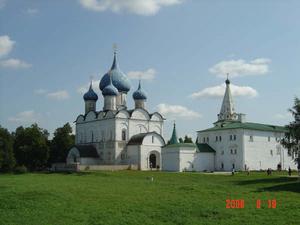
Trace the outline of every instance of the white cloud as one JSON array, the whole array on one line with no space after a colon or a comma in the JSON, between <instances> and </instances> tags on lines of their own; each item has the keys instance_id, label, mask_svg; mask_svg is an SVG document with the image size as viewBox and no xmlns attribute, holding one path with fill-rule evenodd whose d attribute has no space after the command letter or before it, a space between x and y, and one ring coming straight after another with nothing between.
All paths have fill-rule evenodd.
<instances>
[{"instance_id":1,"label":"white cloud","mask_svg":"<svg viewBox=\"0 0 300 225\"><path fill-rule=\"evenodd\" d=\"M127 73L127 74L130 79L137 79L152 80L154 79L156 74L156 70L152 68L149 69L145 71L131 71Z\"/></svg>"},{"instance_id":2,"label":"white cloud","mask_svg":"<svg viewBox=\"0 0 300 225\"><path fill-rule=\"evenodd\" d=\"M157 109L163 116L168 117L178 118L189 119L201 118L202 116L202 115L183 106L179 105L171 105L163 103L157 105Z\"/></svg>"},{"instance_id":3,"label":"white cloud","mask_svg":"<svg viewBox=\"0 0 300 225\"><path fill-rule=\"evenodd\" d=\"M61 91L52 92L47 94L46 96L51 99L60 100L65 100L70 98L70 97L68 92L64 90L59 90Z\"/></svg>"},{"instance_id":4,"label":"white cloud","mask_svg":"<svg viewBox=\"0 0 300 225\"><path fill-rule=\"evenodd\" d=\"M195 99L206 98L219 98L224 96L226 86L225 84L221 84L221 85L205 88L204 89L194 93L189 96L193 98ZM238 86L231 84L230 86L232 95L235 96L239 96L254 97L258 96L258 92L253 88L248 86Z\"/></svg>"},{"instance_id":5,"label":"white cloud","mask_svg":"<svg viewBox=\"0 0 300 225\"><path fill-rule=\"evenodd\" d=\"M253 75L263 75L268 73L269 71L269 65L271 62L271 60L266 58L258 58L248 62L242 59L236 60L221 61L209 69L209 72L216 75L220 77L226 77L226 74L229 73L231 78L234 77L246 76Z\"/></svg>"},{"instance_id":6,"label":"white cloud","mask_svg":"<svg viewBox=\"0 0 300 225\"><path fill-rule=\"evenodd\" d=\"M91 82L87 83L81 86L77 89L77 91L79 94L83 94L87 92L89 88L90 84L90 83ZM100 94L100 91L99 86L100 80L93 80L93 82L92 87L94 91L98 94Z\"/></svg>"},{"instance_id":7,"label":"white cloud","mask_svg":"<svg viewBox=\"0 0 300 225\"><path fill-rule=\"evenodd\" d=\"M9 116L8 121L15 123L36 123L34 122L38 123L40 121L40 117L41 117L39 113L37 113L33 110L27 110L29 111L24 111L19 113L15 116L10 117Z\"/></svg>"},{"instance_id":8,"label":"white cloud","mask_svg":"<svg viewBox=\"0 0 300 225\"><path fill-rule=\"evenodd\" d=\"M12 59L8 59L0 61L0 67L10 69L21 69L30 68L32 65L18 59L10 58Z\"/></svg>"},{"instance_id":9,"label":"white cloud","mask_svg":"<svg viewBox=\"0 0 300 225\"><path fill-rule=\"evenodd\" d=\"M11 40L9 36L7 35L2 35L4 36L0 36L0 57L2 57L10 53L15 43L15 41ZM0 0L0 4L1 6L1 2Z\"/></svg>"},{"instance_id":10,"label":"white cloud","mask_svg":"<svg viewBox=\"0 0 300 225\"><path fill-rule=\"evenodd\" d=\"M28 8L28 10L27 8L25 12L30 15L33 15L38 13L40 11L38 9L34 8Z\"/></svg>"},{"instance_id":11,"label":"white cloud","mask_svg":"<svg viewBox=\"0 0 300 225\"><path fill-rule=\"evenodd\" d=\"M292 114L288 112L284 113L278 113L273 116L275 119L281 120L285 120L289 119L292 120L293 118Z\"/></svg>"},{"instance_id":12,"label":"white cloud","mask_svg":"<svg viewBox=\"0 0 300 225\"><path fill-rule=\"evenodd\" d=\"M147 16L156 14L161 8L161 7L170 6L182 3L184 1L182 0L79 0L80 4L85 8L94 11L102 12L103 11L109 10L116 13L123 12L123 11L134 14Z\"/></svg>"},{"instance_id":13,"label":"white cloud","mask_svg":"<svg viewBox=\"0 0 300 225\"><path fill-rule=\"evenodd\" d=\"M47 90L43 89L38 89L34 90L34 93L38 95L42 95L47 93Z\"/></svg>"}]
</instances>

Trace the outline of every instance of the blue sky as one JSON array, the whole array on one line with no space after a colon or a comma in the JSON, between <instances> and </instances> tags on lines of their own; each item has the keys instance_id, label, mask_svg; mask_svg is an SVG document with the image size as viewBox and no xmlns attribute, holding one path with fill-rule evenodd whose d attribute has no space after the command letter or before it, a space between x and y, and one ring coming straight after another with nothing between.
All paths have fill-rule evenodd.
<instances>
[{"instance_id":1,"label":"blue sky","mask_svg":"<svg viewBox=\"0 0 300 225\"><path fill-rule=\"evenodd\" d=\"M195 136L195 131L210 127L216 121L221 105L225 73L229 72L234 91L235 108L237 112L247 113L247 121L284 125L292 119L287 113L287 108L291 107L295 96L299 96L300 88L300 69L299 65L300 53L300 1L288 1L255 0L249 1L227 0L144 0L121 0L37 1L0 0L0 124L12 131L20 125L29 125L35 121L50 132L67 122L73 122L79 114L84 113L84 103L82 97L82 90L87 87L91 75L96 82L111 66L113 54L112 45L117 42L119 63L122 70L132 78L139 74L143 79L141 84L148 94L147 108L150 112L158 110L164 113L166 118L164 134L166 138L170 137L172 121L176 120L179 136L186 134ZM131 79L132 87L128 96L128 107L133 108L132 93L137 87L138 79ZM97 105L98 110L102 109L103 99L101 93Z\"/></svg>"}]
</instances>

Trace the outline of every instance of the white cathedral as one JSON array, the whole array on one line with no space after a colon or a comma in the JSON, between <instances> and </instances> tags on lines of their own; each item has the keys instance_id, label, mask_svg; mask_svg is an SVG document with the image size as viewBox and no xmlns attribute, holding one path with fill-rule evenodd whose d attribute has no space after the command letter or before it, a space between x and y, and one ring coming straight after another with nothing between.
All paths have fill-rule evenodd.
<instances>
[{"instance_id":1,"label":"white cathedral","mask_svg":"<svg viewBox=\"0 0 300 225\"><path fill-rule=\"evenodd\" d=\"M142 88L140 81L136 91L132 94L135 104L134 109L128 109L127 102L127 95L131 88L129 80L125 74L120 70L117 60L116 52L114 52L113 64L108 72L102 77L99 86L104 98L104 102L102 111L97 111L96 104L98 97L94 91L91 84L88 91L83 96L85 103L85 114L78 116L75 122L76 126L75 144L70 150L67 157L67 164L94 165L134 165L140 170L160 169L166 171L229 171L233 169L238 170L258 170L270 168L275 169L279 166L283 169L291 168L296 170L296 166L293 160L293 156L288 155L287 150L282 147L279 141L284 135L285 127L245 122L245 114L236 114L234 107L233 100L230 89L230 81L226 79L226 89L220 113L217 120L212 128L198 131L196 143L179 143L177 137L175 123L170 141L166 144L163 135L163 129L164 117L158 112L150 113L146 108L147 95Z\"/></svg>"}]
</instances>

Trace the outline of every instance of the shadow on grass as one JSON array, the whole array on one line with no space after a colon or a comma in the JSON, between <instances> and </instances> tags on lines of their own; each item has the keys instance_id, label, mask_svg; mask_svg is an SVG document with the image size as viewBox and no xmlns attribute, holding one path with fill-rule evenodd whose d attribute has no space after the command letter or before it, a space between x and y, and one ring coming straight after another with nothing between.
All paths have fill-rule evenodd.
<instances>
[{"instance_id":1,"label":"shadow on grass","mask_svg":"<svg viewBox=\"0 0 300 225\"><path fill-rule=\"evenodd\" d=\"M236 184L239 185L272 185L274 186L260 187L256 190L259 192L264 191L272 191L276 192L281 191L288 191L293 192L300 193L300 183L298 178L296 177L276 177L272 178L256 179L237 181Z\"/></svg>"}]
</instances>

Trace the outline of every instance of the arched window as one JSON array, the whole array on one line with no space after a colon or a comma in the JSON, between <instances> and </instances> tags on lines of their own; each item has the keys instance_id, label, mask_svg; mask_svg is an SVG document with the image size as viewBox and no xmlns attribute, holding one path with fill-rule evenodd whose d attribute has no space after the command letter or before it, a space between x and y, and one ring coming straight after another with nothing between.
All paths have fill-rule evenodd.
<instances>
[{"instance_id":1,"label":"arched window","mask_svg":"<svg viewBox=\"0 0 300 225\"><path fill-rule=\"evenodd\" d=\"M126 129L123 129L122 132L122 140L125 141L126 141Z\"/></svg>"}]
</instances>

